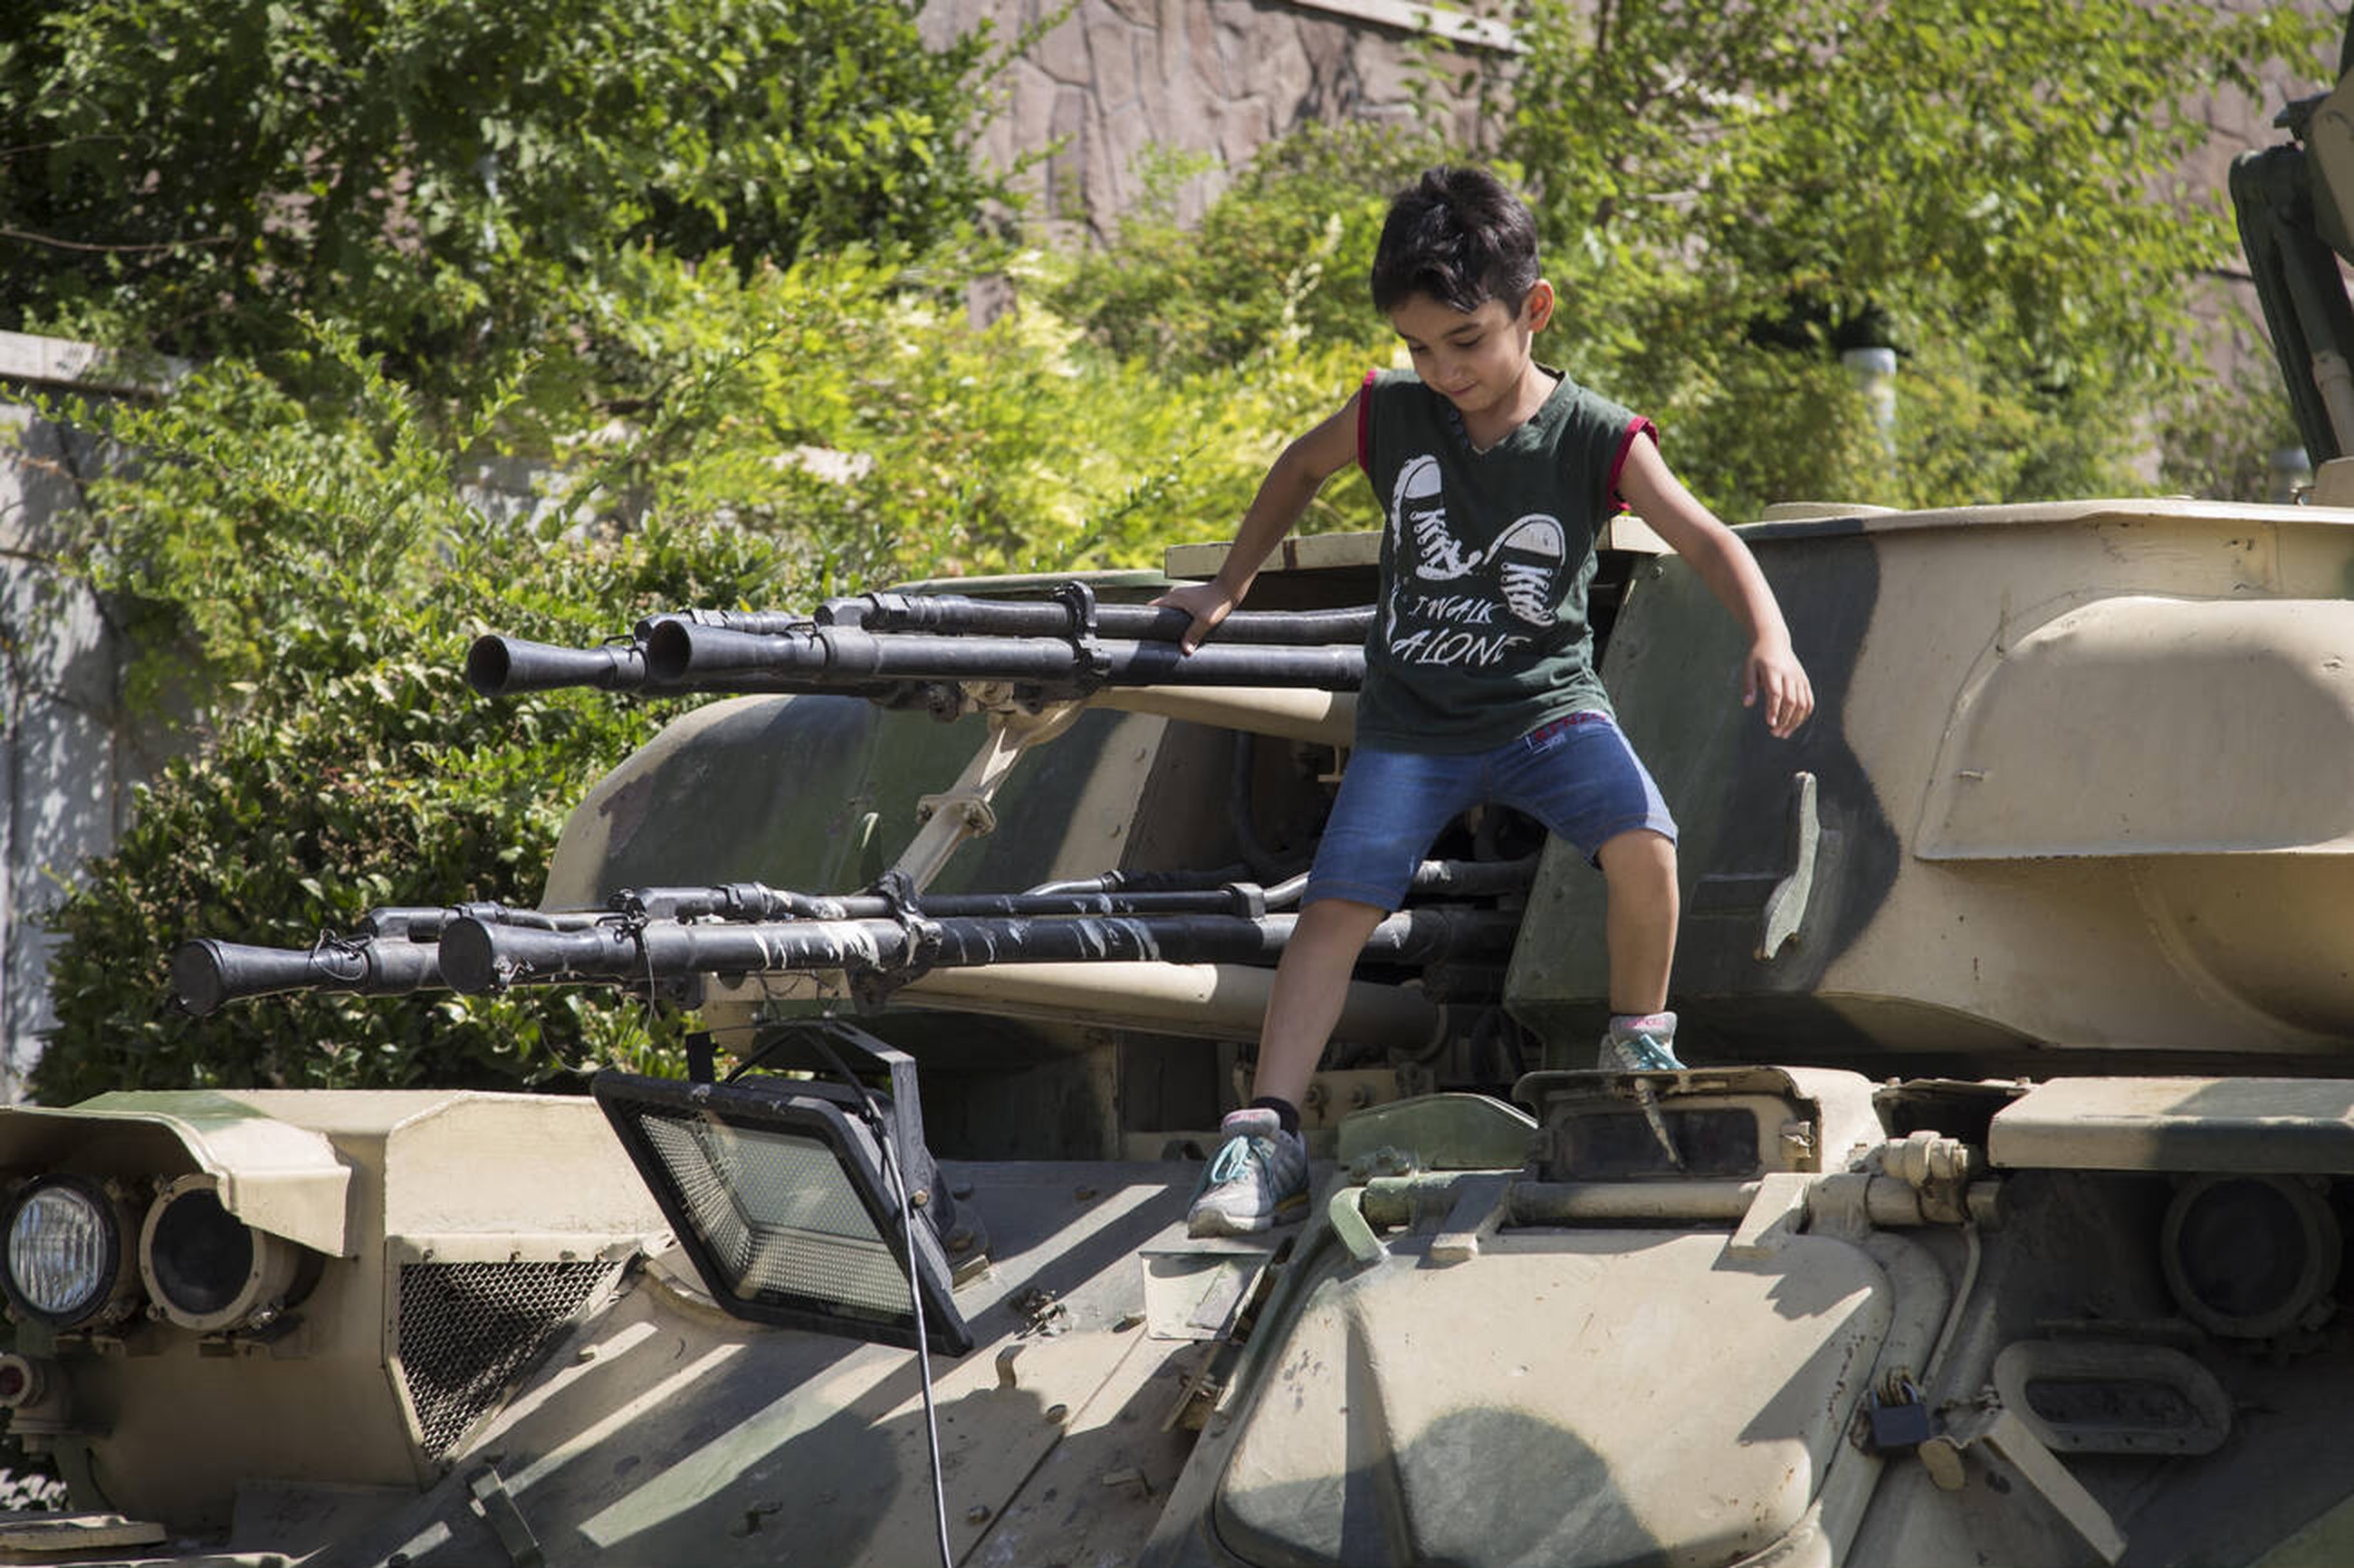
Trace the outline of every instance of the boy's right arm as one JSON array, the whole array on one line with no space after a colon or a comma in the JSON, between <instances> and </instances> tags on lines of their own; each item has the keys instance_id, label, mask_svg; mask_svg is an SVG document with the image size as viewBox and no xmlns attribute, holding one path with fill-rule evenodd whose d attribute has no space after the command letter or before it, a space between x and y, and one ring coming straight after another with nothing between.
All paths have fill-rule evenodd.
<instances>
[{"instance_id":1,"label":"boy's right arm","mask_svg":"<svg viewBox=\"0 0 2354 1568\"><path fill-rule=\"evenodd\" d=\"M1191 653L1242 599L1269 554L1299 521L1325 480L1356 461L1361 389L1337 412L1290 443L1275 461L1244 515L1220 572L1209 581L1175 588L1151 602L1183 609L1193 616L1193 625L1181 642L1182 652Z\"/></svg>"}]
</instances>

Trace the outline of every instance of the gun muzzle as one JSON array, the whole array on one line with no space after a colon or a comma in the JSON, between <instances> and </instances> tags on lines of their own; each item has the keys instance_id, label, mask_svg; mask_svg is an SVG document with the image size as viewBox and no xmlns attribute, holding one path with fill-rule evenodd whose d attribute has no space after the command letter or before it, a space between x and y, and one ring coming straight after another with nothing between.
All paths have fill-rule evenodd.
<instances>
[{"instance_id":1,"label":"gun muzzle","mask_svg":"<svg viewBox=\"0 0 2354 1568\"><path fill-rule=\"evenodd\" d=\"M286 991L312 991L366 995L399 995L442 985L438 951L434 944L400 939L323 943L313 948L279 948L199 938L183 942L174 952L171 968L172 996L177 1004L194 1016L207 1016L230 1001Z\"/></svg>"},{"instance_id":2,"label":"gun muzzle","mask_svg":"<svg viewBox=\"0 0 2354 1568\"><path fill-rule=\"evenodd\" d=\"M466 660L465 677L471 686L482 695L496 696L581 686L610 691L636 691L646 685L645 654L636 643L574 649L495 635L483 635L472 645Z\"/></svg>"}]
</instances>

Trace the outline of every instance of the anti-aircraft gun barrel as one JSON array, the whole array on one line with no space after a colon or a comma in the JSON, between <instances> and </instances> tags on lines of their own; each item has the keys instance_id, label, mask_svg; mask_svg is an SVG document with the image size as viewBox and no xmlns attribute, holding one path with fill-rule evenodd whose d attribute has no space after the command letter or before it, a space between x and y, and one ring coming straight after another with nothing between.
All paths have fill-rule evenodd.
<instances>
[{"instance_id":1,"label":"anti-aircraft gun barrel","mask_svg":"<svg viewBox=\"0 0 2354 1568\"><path fill-rule=\"evenodd\" d=\"M825 601L819 609L816 623L877 632L1044 637L1067 636L1075 623L1068 601L984 599L963 595L876 593ZM1214 635L1219 643L1265 645L1362 644L1373 624L1372 606L1339 609L1292 611L1237 611L1222 621ZM1192 616L1171 606L1098 604L1090 611L1096 635L1124 640L1175 641L1190 628Z\"/></svg>"},{"instance_id":2,"label":"anti-aircraft gun barrel","mask_svg":"<svg viewBox=\"0 0 2354 1568\"><path fill-rule=\"evenodd\" d=\"M809 617L791 612L688 609L640 620L628 639L615 639L590 648L571 648L496 634L481 636L469 649L464 673L469 684L482 695L496 696L574 687L621 692L643 690L648 681L644 655L645 642L656 625L673 620L758 635L774 635L805 630L812 624Z\"/></svg>"},{"instance_id":3,"label":"anti-aircraft gun barrel","mask_svg":"<svg viewBox=\"0 0 2354 1568\"><path fill-rule=\"evenodd\" d=\"M1210 879L1196 874L1112 873L1092 878L1038 886L1023 892L922 895L919 907L906 897L879 891L849 895L816 895L774 888L758 882L621 890L610 900L610 911L654 919L834 920L897 917L904 912L928 917L1097 916L1200 913L1257 915L1285 901L1282 890L1249 882ZM1413 868L1408 891L1445 897L1482 897L1524 891L1536 874L1534 855L1513 861L1424 861ZM532 913L491 906L462 906L448 912L452 919L482 909L506 924L530 926ZM598 923L601 915L574 917L576 926Z\"/></svg>"},{"instance_id":4,"label":"anti-aircraft gun barrel","mask_svg":"<svg viewBox=\"0 0 2354 1568\"><path fill-rule=\"evenodd\" d=\"M574 931L539 931L472 919L452 923L440 939L444 980L457 991L476 994L521 985L657 982L703 974L740 975L836 969L860 973L1041 962L1153 960L1174 963L1268 962L1280 956L1293 927L1295 916L1181 916L1048 918L941 918L726 923L618 920ZM1518 912L1444 907L1414 909L1391 916L1376 927L1363 952L1372 960L1412 964L1498 955L1507 951L1520 924Z\"/></svg>"},{"instance_id":5,"label":"anti-aircraft gun barrel","mask_svg":"<svg viewBox=\"0 0 2354 1568\"><path fill-rule=\"evenodd\" d=\"M175 949L172 971L174 999L185 1012L206 1016L230 1001L293 991L392 996L445 988L437 945L450 926L464 919L516 930L581 933L637 920L824 923L893 922L917 915L917 907L883 893L824 895L774 889L758 882L630 890L616 895L609 910L541 911L483 902L448 906L384 907L369 911L351 935L327 938L309 948L278 948L195 938ZM1205 916L1252 917L1264 912L1271 895L1253 883L1225 883L1209 886L1085 889L935 895L922 901L920 918L1033 922L1054 919ZM1417 873L1458 892L1458 879L1434 862ZM1512 885L1525 885L1527 866L1500 868L1520 873Z\"/></svg>"},{"instance_id":6,"label":"anti-aircraft gun barrel","mask_svg":"<svg viewBox=\"0 0 2354 1568\"><path fill-rule=\"evenodd\" d=\"M229 1001L293 991L308 991L374 996L402 995L443 985L436 944L405 939L328 939L310 948L281 948L198 938L180 944L170 965L173 997L185 1011L198 1016L209 1015Z\"/></svg>"},{"instance_id":7,"label":"anti-aircraft gun barrel","mask_svg":"<svg viewBox=\"0 0 2354 1568\"><path fill-rule=\"evenodd\" d=\"M437 944L448 925L461 918L549 930L578 928L602 917L598 912L559 913L518 909L484 902L439 907L382 907L367 912L352 937L326 937L310 948L277 948L205 938L189 939L175 949L171 966L172 996L178 1006L195 1016L207 1016L231 1001L296 991L376 996L403 995L444 988Z\"/></svg>"},{"instance_id":8,"label":"anti-aircraft gun barrel","mask_svg":"<svg viewBox=\"0 0 2354 1568\"><path fill-rule=\"evenodd\" d=\"M690 609L641 619L627 640L617 639L590 648L572 648L493 634L479 637L469 650L464 674L470 685L482 695L511 695L537 691L578 687L612 691L637 691L647 684L644 643L655 626L672 619L751 634L773 635L808 629L811 618L792 612Z\"/></svg>"},{"instance_id":9,"label":"anti-aircraft gun barrel","mask_svg":"<svg viewBox=\"0 0 2354 1568\"><path fill-rule=\"evenodd\" d=\"M1269 902L1267 892L1252 883L1226 883L1197 888L1146 888L1114 891L1065 890L924 896L919 912L925 917L1027 917L1190 914L1257 914ZM741 922L777 920L852 920L890 918L918 912L913 906L883 893L820 895L771 888L757 882L695 887L660 887L622 891L612 899L615 911L658 920L720 919Z\"/></svg>"},{"instance_id":10,"label":"anti-aircraft gun barrel","mask_svg":"<svg viewBox=\"0 0 2354 1568\"><path fill-rule=\"evenodd\" d=\"M620 692L642 692L654 685L647 673L644 640L584 648L568 648L487 633L471 645L463 673L468 683L482 696L514 696L535 692L578 688ZM739 690L748 694L827 694L893 700L906 694L905 685L833 682L792 683L769 680L737 687L724 679L698 683L699 689L715 693Z\"/></svg>"},{"instance_id":11,"label":"anti-aircraft gun barrel","mask_svg":"<svg viewBox=\"0 0 2354 1568\"><path fill-rule=\"evenodd\" d=\"M610 643L590 648L569 648L489 633L477 639L468 652L464 673L469 685L482 695L510 695L571 686L610 691L636 691L646 683L644 653L642 643Z\"/></svg>"},{"instance_id":12,"label":"anti-aircraft gun barrel","mask_svg":"<svg viewBox=\"0 0 2354 1568\"><path fill-rule=\"evenodd\" d=\"M854 628L822 627L803 635L766 637L669 620L655 628L644 650L648 677L655 685L693 686L717 681L732 691L772 691L771 681L800 686L812 682L939 681L1008 681L1080 688L1109 685L1288 686L1352 692L1363 683L1363 648L1350 645L1252 645L1207 642L1188 656L1173 642L1110 638L1083 645L1060 638L875 633Z\"/></svg>"},{"instance_id":13,"label":"anti-aircraft gun barrel","mask_svg":"<svg viewBox=\"0 0 2354 1568\"><path fill-rule=\"evenodd\" d=\"M370 908L357 922L355 929L360 936L381 938L403 938L427 943L437 941L444 927L459 918L472 917L507 924L550 929L567 928L590 923L599 916L600 911L553 911L513 906L492 901L473 901L449 906L389 906Z\"/></svg>"},{"instance_id":14,"label":"anti-aircraft gun barrel","mask_svg":"<svg viewBox=\"0 0 2354 1568\"><path fill-rule=\"evenodd\" d=\"M569 648L495 634L478 638L466 656L465 679L478 693L494 697L576 686L621 693L662 688L752 694L830 693L890 700L926 682L1006 680L1077 688L1157 683L1236 686L1285 685L1351 691L1362 681L1362 645L1373 621L1372 607L1326 610L1236 611L1221 623L1214 641L1187 657L1176 651L1192 618L1170 606L1097 604L1081 584L1070 584L1050 599L991 599L961 595L878 593L826 600L814 613L689 609L641 619L629 637L588 648Z\"/></svg>"}]
</instances>

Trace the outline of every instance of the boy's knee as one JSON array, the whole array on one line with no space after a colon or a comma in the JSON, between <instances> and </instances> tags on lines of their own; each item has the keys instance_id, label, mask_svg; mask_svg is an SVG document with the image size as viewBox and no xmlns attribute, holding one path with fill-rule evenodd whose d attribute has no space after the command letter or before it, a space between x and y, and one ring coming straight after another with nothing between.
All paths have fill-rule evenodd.
<instances>
[{"instance_id":1,"label":"boy's knee","mask_svg":"<svg viewBox=\"0 0 2354 1568\"><path fill-rule=\"evenodd\" d=\"M1352 936L1360 946L1389 912L1373 905L1341 897L1323 897L1303 906L1294 927L1295 943L1304 935L1345 939Z\"/></svg>"},{"instance_id":2,"label":"boy's knee","mask_svg":"<svg viewBox=\"0 0 2354 1568\"><path fill-rule=\"evenodd\" d=\"M1652 829L1632 829L1619 833L1604 842L1597 852L1596 860L1606 877L1674 875L1677 863L1675 841Z\"/></svg>"}]
</instances>

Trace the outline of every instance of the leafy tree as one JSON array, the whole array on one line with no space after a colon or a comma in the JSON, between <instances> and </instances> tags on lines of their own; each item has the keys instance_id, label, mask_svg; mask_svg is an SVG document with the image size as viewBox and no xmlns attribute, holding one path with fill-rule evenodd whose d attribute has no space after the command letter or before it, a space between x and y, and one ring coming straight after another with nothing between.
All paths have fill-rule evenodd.
<instances>
[{"instance_id":1,"label":"leafy tree","mask_svg":"<svg viewBox=\"0 0 2354 1568\"><path fill-rule=\"evenodd\" d=\"M917 35L914 0L557 0L525 8L487 0L90 0L36 5L0 47L0 312L31 326L175 354L265 353L302 343L295 313L351 323L410 381L459 387L509 349L562 347L578 326L575 293L610 287L610 261L639 245L691 260L725 251L741 267L857 241L923 248L951 233L1003 190L968 154L997 57L981 30L929 53Z\"/></svg>"},{"instance_id":2,"label":"leafy tree","mask_svg":"<svg viewBox=\"0 0 2354 1568\"><path fill-rule=\"evenodd\" d=\"M2274 58L2328 80L2327 22L2293 9L2242 10L2195 0L2089 0L2059 8L2020 0L1763 0L1731 7L1686 0L1532 0L1520 25L1531 50L1514 78L1504 145L1533 185L1553 277L1564 289L1571 357L1622 398L1671 418L1681 465L1734 514L1795 493L1943 504L2127 487L2148 414L2186 392L2200 362L2188 312L2200 275L2234 254L2220 192L2181 190L2177 169L2204 132L2190 104L2218 90L2258 93L2258 70ZM1895 469L1858 439L1864 410L1840 388L1828 349L1886 343L1904 353L1908 406ZM1995 461L1959 461L1957 446Z\"/></svg>"},{"instance_id":3,"label":"leafy tree","mask_svg":"<svg viewBox=\"0 0 2354 1568\"><path fill-rule=\"evenodd\" d=\"M1426 132L1359 122L1328 125L1311 122L1262 148L1191 227L1180 222L1175 200L1185 181L1203 171L1198 161L1163 155L1149 170L1146 199L1123 217L1112 246L1079 256L1050 295L1058 310L1086 323L1090 336L1119 357L1147 359L1165 369L1196 371L1243 365L1274 345L1304 338L1370 347L1393 336L1370 307L1367 281L1370 260L1393 193L1446 154L1442 143Z\"/></svg>"},{"instance_id":4,"label":"leafy tree","mask_svg":"<svg viewBox=\"0 0 2354 1568\"><path fill-rule=\"evenodd\" d=\"M165 1006L169 954L192 934L303 948L376 906L484 899L533 904L568 803L680 707L563 693L486 704L457 674L468 632L488 627L569 644L593 641L647 609L762 598L780 562L771 544L742 530L678 527L658 518L627 535L564 535L560 515L538 531L502 516L451 482L456 437L438 433L345 336L328 335L323 347L360 395L335 411L292 406L248 365L225 360L198 372L164 405L113 411L112 434L142 461L93 485L90 526L71 564L127 613L141 635L133 689L187 704L210 737L142 788L132 826L48 918L65 938L50 967L58 1025L31 1080L37 1097L56 1104L114 1086L508 1085L557 1080L592 1058L654 1059L676 1046L676 1020L648 1027L640 1009L575 997L547 1003L449 996L394 1001L307 996L191 1019Z\"/></svg>"},{"instance_id":5,"label":"leafy tree","mask_svg":"<svg viewBox=\"0 0 2354 1568\"><path fill-rule=\"evenodd\" d=\"M632 314L629 342L649 381L671 389L636 450L629 483L646 487L676 514L726 519L779 540L817 592L857 589L882 577L1154 564L1172 539L1212 535L1238 515L1281 443L1304 420L1326 412L1363 370L1358 351L1302 334L1270 340L1248 361L1187 369L1151 358L1107 356L1052 305L1065 261L1031 254L1010 259L1028 303L993 324L974 325L958 302L919 286L927 273L954 268L957 252L936 259L916 275L854 251L742 279L675 266L632 286L652 307Z\"/></svg>"}]
</instances>

